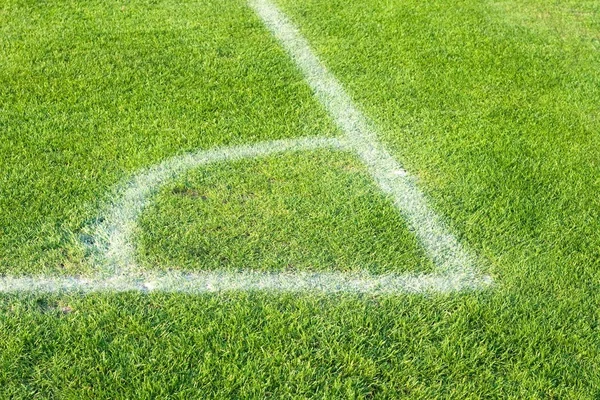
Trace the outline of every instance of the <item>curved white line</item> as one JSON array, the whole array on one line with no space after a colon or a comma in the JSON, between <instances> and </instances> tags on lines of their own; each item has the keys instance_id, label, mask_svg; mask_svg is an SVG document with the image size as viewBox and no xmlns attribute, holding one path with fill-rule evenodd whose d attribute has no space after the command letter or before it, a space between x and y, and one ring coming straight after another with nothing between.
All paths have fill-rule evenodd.
<instances>
[{"instance_id":1,"label":"curved white line","mask_svg":"<svg viewBox=\"0 0 600 400\"><path fill-rule=\"evenodd\" d=\"M150 200L151 196L165 183L173 179L177 176L191 169L218 162L260 157L287 152L312 150L325 148L334 149L343 149L343 144L337 138L317 137L280 140L247 145L225 147L199 151L170 158L133 176L108 210L95 230L93 241L94 252L101 272L107 275L130 275L138 271L134 255L134 247L132 241L132 232L143 209Z\"/></svg>"}]
</instances>

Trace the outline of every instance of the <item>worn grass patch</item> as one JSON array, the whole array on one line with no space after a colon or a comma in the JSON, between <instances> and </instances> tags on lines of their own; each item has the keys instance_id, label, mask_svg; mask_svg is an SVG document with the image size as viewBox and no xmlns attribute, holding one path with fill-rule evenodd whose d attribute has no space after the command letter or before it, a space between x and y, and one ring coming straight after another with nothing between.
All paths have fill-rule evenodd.
<instances>
[{"instance_id":1,"label":"worn grass patch","mask_svg":"<svg viewBox=\"0 0 600 400\"><path fill-rule=\"evenodd\" d=\"M138 259L146 269L181 268L191 270L238 270L247 269L265 271L324 271L333 270L353 272L367 271L373 273L398 272L433 272L433 265L418 244L395 207L382 194L358 160L346 153L321 151L286 155L261 160L219 164L188 173L163 188L151 206L147 207L138 226Z\"/></svg>"}]
</instances>

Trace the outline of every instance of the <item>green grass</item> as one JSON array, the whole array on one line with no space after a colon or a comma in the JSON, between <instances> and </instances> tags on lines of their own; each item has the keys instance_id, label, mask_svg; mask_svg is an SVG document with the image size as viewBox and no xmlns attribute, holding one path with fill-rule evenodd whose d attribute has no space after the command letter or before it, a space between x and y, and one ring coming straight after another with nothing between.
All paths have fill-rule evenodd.
<instances>
[{"instance_id":1,"label":"green grass","mask_svg":"<svg viewBox=\"0 0 600 400\"><path fill-rule=\"evenodd\" d=\"M415 296L380 296L244 293L195 296L157 294L5 295L0 298L0 397L11 398L267 398L598 398L600 353L600 179L597 173L600 162L600 51L600 6L597 2L512 0L498 1L395 0L362 2L282 0L278 2L301 29L317 53L379 129L381 139L417 179L434 207L464 244L485 259L496 286L482 293ZM193 149L288 137L339 134L289 60L243 2L39 2L10 1L0 7L0 273L79 272L91 270L77 236L99 212L114 186L142 168ZM145 268L198 268L313 269L428 270L429 266L404 225L351 156L321 151L196 169L163 188L141 219L138 253Z\"/></svg>"},{"instance_id":2,"label":"green grass","mask_svg":"<svg viewBox=\"0 0 600 400\"><path fill-rule=\"evenodd\" d=\"M261 24L242 3L191 3L179 5L173 2L136 2L132 4L97 2L67 2L47 3L11 1L1 5L0 44L4 50L0 59L0 127L2 134L0 145L0 233L0 273L60 272L71 273L89 270L77 234L93 221L114 186L143 167L155 164L168 156L202 148L308 135L334 135L336 130L311 95L300 74L294 71L284 53L265 32Z\"/></svg>"},{"instance_id":3,"label":"green grass","mask_svg":"<svg viewBox=\"0 0 600 400\"><path fill-rule=\"evenodd\" d=\"M164 295L92 295L85 297L5 297L0 304L3 331L9 332L0 355L0 391L5 398L31 398L35 394L50 398L304 398L308 397L327 398L394 397L402 395L427 398L437 395L463 397L468 393L493 394L502 390L495 376L481 367L511 373L528 367L527 363L510 361L501 349L507 345L505 336L500 334L495 315L509 319L510 310L500 310L493 316L482 312L479 300L469 294L454 299L405 296L388 298L243 294L202 296ZM546 379L515 375L511 377L520 385L545 385L565 375L566 360L557 360L543 367ZM531 393L530 389L520 389L514 384L505 386L517 395ZM534 352L526 347L531 338L521 337L524 356ZM551 352L557 344L544 342L538 351ZM454 332L450 338L444 332Z\"/></svg>"},{"instance_id":4,"label":"green grass","mask_svg":"<svg viewBox=\"0 0 600 400\"><path fill-rule=\"evenodd\" d=\"M345 153L320 151L259 160L221 164L189 173L164 187L151 206L146 209L138 227L138 259L148 269L224 270L299 271L368 271L374 273L397 272L432 272L433 266L411 233L404 227L404 223L396 208L383 196L358 160Z\"/></svg>"}]
</instances>

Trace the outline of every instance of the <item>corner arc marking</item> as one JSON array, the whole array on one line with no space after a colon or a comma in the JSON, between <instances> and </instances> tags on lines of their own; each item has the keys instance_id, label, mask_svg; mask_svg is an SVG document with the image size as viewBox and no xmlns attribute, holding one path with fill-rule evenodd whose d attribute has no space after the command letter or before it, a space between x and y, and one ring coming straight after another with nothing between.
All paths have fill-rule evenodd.
<instances>
[{"instance_id":1,"label":"corner arc marking","mask_svg":"<svg viewBox=\"0 0 600 400\"><path fill-rule=\"evenodd\" d=\"M96 227L93 240L93 251L97 259L96 263L101 267L98 272L107 276L130 275L140 272L135 261L132 234L139 216L149 201L151 196L165 183L188 170L218 162L255 158L288 152L306 151L326 148L331 149L344 149L345 145L338 138L320 137L303 137L305 138L279 140L247 145L224 147L204 150L172 157L133 176L102 218L102 222Z\"/></svg>"}]
</instances>

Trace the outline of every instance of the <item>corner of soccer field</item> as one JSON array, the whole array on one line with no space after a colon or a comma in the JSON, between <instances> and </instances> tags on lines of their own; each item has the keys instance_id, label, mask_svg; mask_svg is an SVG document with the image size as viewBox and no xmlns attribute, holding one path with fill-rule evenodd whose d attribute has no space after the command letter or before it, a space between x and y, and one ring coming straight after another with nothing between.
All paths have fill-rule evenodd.
<instances>
[{"instance_id":1,"label":"corner of soccer field","mask_svg":"<svg viewBox=\"0 0 600 400\"><path fill-rule=\"evenodd\" d=\"M435 1L398 0L351 2L337 0L77 1L38 2L7 0L0 9L0 398L408 398L412 399L547 398L596 399L600 394L600 313L600 178L600 117L600 2L567 0Z\"/></svg>"}]
</instances>

